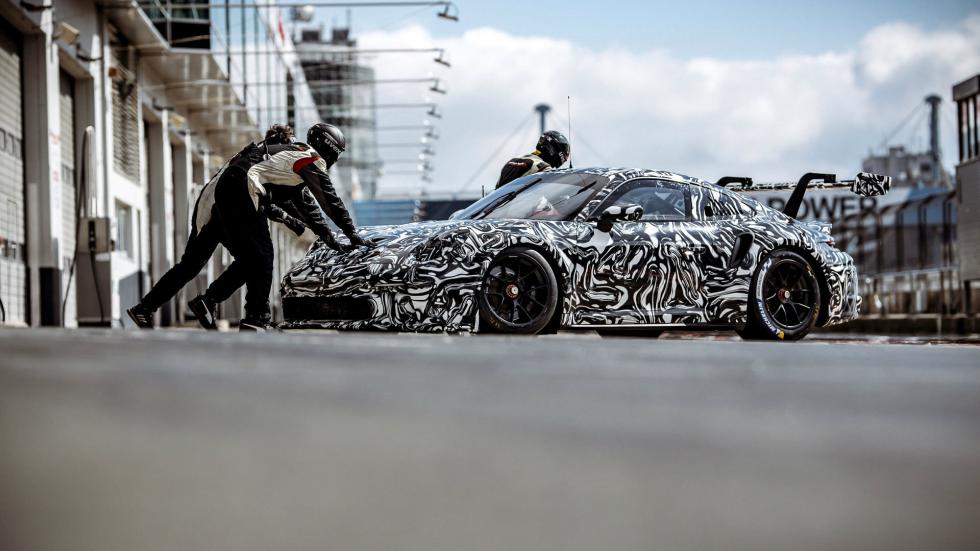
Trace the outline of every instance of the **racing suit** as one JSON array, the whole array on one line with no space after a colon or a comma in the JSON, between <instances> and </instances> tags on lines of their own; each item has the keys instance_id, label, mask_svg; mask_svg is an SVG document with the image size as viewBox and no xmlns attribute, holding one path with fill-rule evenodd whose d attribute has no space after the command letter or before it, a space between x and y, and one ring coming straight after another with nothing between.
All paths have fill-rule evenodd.
<instances>
[{"instance_id":1,"label":"racing suit","mask_svg":"<svg viewBox=\"0 0 980 551\"><path fill-rule=\"evenodd\" d=\"M507 162L502 169L496 187L497 189L518 178L551 169L553 167L541 158L539 152L535 151L530 154L512 159Z\"/></svg>"},{"instance_id":2,"label":"racing suit","mask_svg":"<svg viewBox=\"0 0 980 551\"><path fill-rule=\"evenodd\" d=\"M306 144L294 143L266 147L251 144L222 167L203 189L195 205L192 230L181 260L163 276L140 303L152 311L174 296L180 288L198 274L220 243L227 248L236 260L209 287L205 295L216 304L226 300L243 284L247 285L246 302L246 318L263 319L269 316L268 297L272 281L273 250L266 217L282 222L298 233L304 223L329 247L339 248L327 223L327 214L347 234L356 236L353 224L347 211L330 182L325 163Z\"/></svg>"}]
</instances>

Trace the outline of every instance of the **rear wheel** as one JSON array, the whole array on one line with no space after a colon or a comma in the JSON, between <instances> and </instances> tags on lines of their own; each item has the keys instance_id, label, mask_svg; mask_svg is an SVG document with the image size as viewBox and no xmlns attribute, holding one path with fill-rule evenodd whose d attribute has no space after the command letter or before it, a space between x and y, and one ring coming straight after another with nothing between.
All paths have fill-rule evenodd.
<instances>
[{"instance_id":1,"label":"rear wheel","mask_svg":"<svg viewBox=\"0 0 980 551\"><path fill-rule=\"evenodd\" d=\"M737 331L741 337L748 340L799 340L811 331L819 316L821 300L819 283L811 265L800 254L787 250L778 250L773 252L762 262L753 279L748 305L749 319L744 329Z\"/></svg>"},{"instance_id":2,"label":"rear wheel","mask_svg":"<svg viewBox=\"0 0 980 551\"><path fill-rule=\"evenodd\" d=\"M503 252L494 259L484 275L480 296L480 309L481 325L494 331L507 333L534 334L541 332L553 318L558 304L558 285L553 270L545 258L535 250L526 248L514 248Z\"/></svg>"}]
</instances>

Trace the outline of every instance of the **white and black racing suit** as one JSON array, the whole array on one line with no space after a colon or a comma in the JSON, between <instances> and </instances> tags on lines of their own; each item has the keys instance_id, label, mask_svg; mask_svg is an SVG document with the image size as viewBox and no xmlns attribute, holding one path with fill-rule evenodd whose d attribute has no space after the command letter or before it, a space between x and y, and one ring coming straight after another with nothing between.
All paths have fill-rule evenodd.
<instances>
[{"instance_id":1,"label":"white and black racing suit","mask_svg":"<svg viewBox=\"0 0 980 551\"><path fill-rule=\"evenodd\" d=\"M551 169L551 165L542 159L537 151L524 156L511 159L505 164L501 171L496 187L499 188L518 178Z\"/></svg>"},{"instance_id":2,"label":"white and black racing suit","mask_svg":"<svg viewBox=\"0 0 980 551\"><path fill-rule=\"evenodd\" d=\"M245 317L254 320L269 318L268 296L271 289L274 253L268 227L267 214L278 220L282 216L276 207L281 207L316 233L329 246L338 247L327 222L327 216L356 244L361 243L349 214L330 181L324 161L307 144L294 143L269 146L251 144L226 163L203 189L195 205L192 230L181 260L162 277L140 303L152 311L174 296L179 289L199 273L220 242L236 259L209 287L205 295L215 303L224 301L243 284L247 285Z\"/></svg>"}]
</instances>

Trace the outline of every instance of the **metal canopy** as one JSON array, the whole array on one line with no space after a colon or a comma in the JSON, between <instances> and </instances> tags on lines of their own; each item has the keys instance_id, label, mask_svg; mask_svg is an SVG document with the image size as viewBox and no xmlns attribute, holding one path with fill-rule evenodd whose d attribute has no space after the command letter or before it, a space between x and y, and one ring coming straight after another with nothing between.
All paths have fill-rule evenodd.
<instances>
[{"instance_id":1,"label":"metal canopy","mask_svg":"<svg viewBox=\"0 0 980 551\"><path fill-rule=\"evenodd\" d=\"M161 79L161 85L153 88L166 94L167 106L188 119L188 130L193 133L206 134L206 140L212 150L226 156L238 151L245 142L255 139L260 130L245 108L244 102L234 87L227 82L225 72L212 55L200 55L195 51L184 49L174 49L166 56L151 56L142 58L142 62ZM199 83L193 86L172 86L173 83L185 83L189 82ZM199 129L227 128L222 132Z\"/></svg>"}]
</instances>

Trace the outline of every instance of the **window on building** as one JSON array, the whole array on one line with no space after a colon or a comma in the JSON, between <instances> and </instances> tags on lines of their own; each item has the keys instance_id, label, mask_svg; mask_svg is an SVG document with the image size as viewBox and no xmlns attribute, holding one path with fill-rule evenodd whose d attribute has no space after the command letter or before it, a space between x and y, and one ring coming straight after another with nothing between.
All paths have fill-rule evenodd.
<instances>
[{"instance_id":1,"label":"window on building","mask_svg":"<svg viewBox=\"0 0 980 551\"><path fill-rule=\"evenodd\" d=\"M117 201L115 206L116 228L115 236L116 246L116 250L125 252L128 258L135 259L135 252L133 232L133 209L127 204Z\"/></svg>"},{"instance_id":2,"label":"window on building","mask_svg":"<svg viewBox=\"0 0 980 551\"><path fill-rule=\"evenodd\" d=\"M967 131L965 105L965 101L957 101L957 121L958 141L959 161L961 162L965 160L967 156Z\"/></svg>"},{"instance_id":3,"label":"window on building","mask_svg":"<svg viewBox=\"0 0 980 551\"><path fill-rule=\"evenodd\" d=\"M119 48L112 48L112 62L117 74L111 81L112 99L113 165L116 171L134 181L139 181L139 146L138 117L138 95L135 75L127 68L125 50L121 56Z\"/></svg>"},{"instance_id":4,"label":"window on building","mask_svg":"<svg viewBox=\"0 0 980 551\"><path fill-rule=\"evenodd\" d=\"M978 120L977 105L980 100L980 96L973 96L969 102L968 100L969 112L968 120L969 122L969 128L968 130L970 138L969 142L971 145L971 154L969 158L973 158L980 157L980 143L978 143Z\"/></svg>"},{"instance_id":5,"label":"window on building","mask_svg":"<svg viewBox=\"0 0 980 551\"><path fill-rule=\"evenodd\" d=\"M975 95L961 100L957 102L959 121L959 154L961 162L980 157L980 140L978 140L978 114L977 105L980 100L980 96Z\"/></svg>"}]
</instances>

